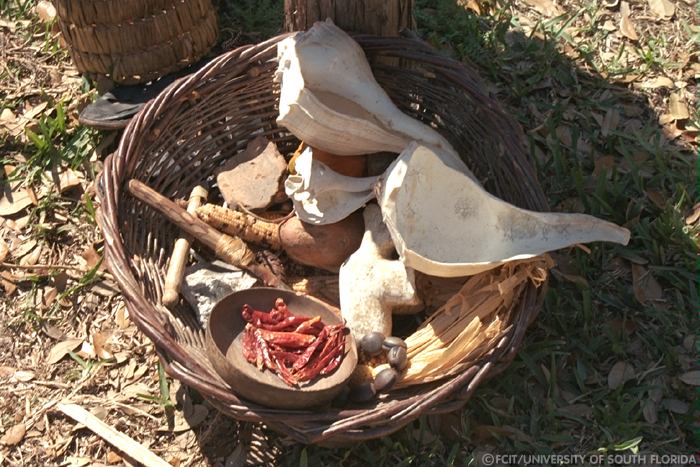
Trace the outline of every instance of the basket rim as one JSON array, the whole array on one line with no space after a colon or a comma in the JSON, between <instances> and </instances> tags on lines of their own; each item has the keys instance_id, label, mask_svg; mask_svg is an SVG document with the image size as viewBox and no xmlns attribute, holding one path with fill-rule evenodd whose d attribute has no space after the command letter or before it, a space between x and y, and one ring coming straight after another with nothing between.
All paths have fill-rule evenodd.
<instances>
[{"instance_id":1,"label":"basket rim","mask_svg":"<svg viewBox=\"0 0 700 467\"><path fill-rule=\"evenodd\" d=\"M374 411L361 408L315 411L270 409L241 400L231 392L200 376L210 372L187 357L186 352L176 339L175 323L159 311L156 305L148 301L142 293L120 235L118 213L119 200L124 191L124 175L135 163L139 148L139 135L147 131L162 132L162 122L157 122L157 117L172 102L186 98L197 82L211 78L224 69L228 74L254 71L258 66L276 55L276 44L293 33L278 35L257 45L243 46L219 56L195 73L174 82L139 112L126 128L116 152L107 159L98 184L98 195L102 208L102 224L105 240L105 257L108 266L123 293L128 310L138 327L153 341L168 374L199 391L219 409L241 420L263 422L302 443L316 443L330 440L359 441L386 435L398 430L421 415L449 412L461 408L482 382L504 370L515 356L523 340L527 327L538 314L547 284L538 289L529 283L519 301L511 328L479 362L461 373L441 381L426 384L420 395L406 398L387 397L377 403ZM458 86L482 89L480 79L463 64L440 54L426 43L413 39L359 35L354 38L368 51L382 51L392 55L435 63L443 67L446 78ZM524 160L513 161L516 171L536 186L528 187L534 208L546 209L546 202L527 155L522 151ZM501 107L499 103L484 94L478 97L481 105L503 118L506 126L517 139L522 137L522 129Z\"/></svg>"}]
</instances>

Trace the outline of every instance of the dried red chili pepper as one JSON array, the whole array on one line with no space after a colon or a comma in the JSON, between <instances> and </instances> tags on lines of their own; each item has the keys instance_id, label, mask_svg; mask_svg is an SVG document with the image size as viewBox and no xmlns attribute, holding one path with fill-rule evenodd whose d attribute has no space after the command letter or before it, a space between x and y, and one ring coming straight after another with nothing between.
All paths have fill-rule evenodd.
<instances>
[{"instance_id":1,"label":"dried red chili pepper","mask_svg":"<svg viewBox=\"0 0 700 467\"><path fill-rule=\"evenodd\" d=\"M253 309L246 304L242 310L242 316L248 321L242 343L244 355L248 361L254 364L261 370L266 368L274 372L288 385L293 386L331 372L339 365L344 355L344 325L323 325L320 316L310 317L295 316L291 313L282 299L276 299L274 308L268 313Z\"/></svg>"},{"instance_id":2,"label":"dried red chili pepper","mask_svg":"<svg viewBox=\"0 0 700 467\"><path fill-rule=\"evenodd\" d=\"M319 323L322 327L321 318L320 316L314 316L314 317L298 325L294 332L307 334L312 334L314 333L318 334L322 328L318 327Z\"/></svg>"},{"instance_id":3,"label":"dried red chili pepper","mask_svg":"<svg viewBox=\"0 0 700 467\"><path fill-rule=\"evenodd\" d=\"M267 342L282 346L288 348L305 348L313 342L315 341L316 337L312 335L290 332L270 331L259 328L256 331L260 333L261 337Z\"/></svg>"},{"instance_id":4,"label":"dried red chili pepper","mask_svg":"<svg viewBox=\"0 0 700 467\"><path fill-rule=\"evenodd\" d=\"M310 320L310 317L298 316L288 316L283 319L275 324L268 324L262 323L259 327L267 330L276 331L293 331L298 327L305 322Z\"/></svg>"},{"instance_id":5,"label":"dried red chili pepper","mask_svg":"<svg viewBox=\"0 0 700 467\"><path fill-rule=\"evenodd\" d=\"M273 357L275 361L278 375L280 375L284 382L290 386L294 386L299 382L296 378L290 371L286 366L284 361L275 357Z\"/></svg>"},{"instance_id":6,"label":"dried red chili pepper","mask_svg":"<svg viewBox=\"0 0 700 467\"><path fill-rule=\"evenodd\" d=\"M254 335L260 354L261 354L263 363L269 368L275 367L273 363L270 356L270 350L267 343L262 334L262 332L259 328L254 330Z\"/></svg>"},{"instance_id":7,"label":"dried red chili pepper","mask_svg":"<svg viewBox=\"0 0 700 467\"><path fill-rule=\"evenodd\" d=\"M293 365L300 359L302 355L296 353L279 350L270 350L270 354L273 358L277 358L281 359L284 363L288 363L291 365Z\"/></svg>"},{"instance_id":8,"label":"dried red chili pepper","mask_svg":"<svg viewBox=\"0 0 700 467\"><path fill-rule=\"evenodd\" d=\"M293 366L293 370L297 371L301 369L306 366L314 353L318 349L320 345L326 342L328 334L328 327L324 327L323 329L317 337L315 342L310 345L301 355L299 359L295 362Z\"/></svg>"},{"instance_id":9,"label":"dried red chili pepper","mask_svg":"<svg viewBox=\"0 0 700 467\"><path fill-rule=\"evenodd\" d=\"M312 362L299 372L296 376L299 381L305 381L310 380L314 378L319 375L322 369L327 366L331 359L335 356L335 352L330 352L324 356L320 356Z\"/></svg>"},{"instance_id":10,"label":"dried red chili pepper","mask_svg":"<svg viewBox=\"0 0 700 467\"><path fill-rule=\"evenodd\" d=\"M339 365L344 355L344 351L345 339L341 338L339 344L335 349L334 352L335 355L325 367L320 371L320 375L325 375L330 373L336 369Z\"/></svg>"},{"instance_id":11,"label":"dried red chili pepper","mask_svg":"<svg viewBox=\"0 0 700 467\"><path fill-rule=\"evenodd\" d=\"M242 316L247 322L260 326L260 324L268 324L273 325L278 323L283 317L279 316L279 312L275 315L266 312L253 309L250 305L244 304L241 312Z\"/></svg>"}]
</instances>

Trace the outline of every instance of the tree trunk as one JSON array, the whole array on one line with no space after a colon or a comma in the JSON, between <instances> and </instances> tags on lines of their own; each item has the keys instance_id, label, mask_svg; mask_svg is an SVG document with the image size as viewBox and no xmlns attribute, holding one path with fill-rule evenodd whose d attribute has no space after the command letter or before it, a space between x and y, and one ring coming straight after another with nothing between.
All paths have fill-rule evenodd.
<instances>
[{"instance_id":1,"label":"tree trunk","mask_svg":"<svg viewBox=\"0 0 700 467\"><path fill-rule=\"evenodd\" d=\"M341 28L347 31L384 36L397 36L402 29L415 29L415 23L413 13L414 0L285 0L285 31L292 31L306 30L312 26L314 22L330 18Z\"/></svg>"}]
</instances>

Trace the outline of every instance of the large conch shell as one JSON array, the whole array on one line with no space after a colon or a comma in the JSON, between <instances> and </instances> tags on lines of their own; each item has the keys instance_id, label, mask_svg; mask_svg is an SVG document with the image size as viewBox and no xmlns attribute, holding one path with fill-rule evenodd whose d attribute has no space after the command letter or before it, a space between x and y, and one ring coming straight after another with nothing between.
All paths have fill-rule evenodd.
<instances>
[{"instance_id":1,"label":"large conch shell","mask_svg":"<svg viewBox=\"0 0 700 467\"><path fill-rule=\"evenodd\" d=\"M342 175L334 171L324 164L313 159L313 150L309 146L296 159L294 164L296 173L289 175L285 182L285 192L293 202L296 214L302 221L313 224L329 224L338 222L363 206L371 199L375 197L373 189L379 177L365 177L361 178Z\"/></svg>"},{"instance_id":2,"label":"large conch shell","mask_svg":"<svg viewBox=\"0 0 700 467\"><path fill-rule=\"evenodd\" d=\"M387 171L377 188L377 197L381 207L384 220L390 232L398 253L406 266L434 276L453 277L477 274L509 261L530 258L550 251L580 243L607 241L627 245L631 233L626 229L586 214L542 213L520 209L491 195L467 176L445 165L433 149L412 142Z\"/></svg>"},{"instance_id":3,"label":"large conch shell","mask_svg":"<svg viewBox=\"0 0 700 467\"><path fill-rule=\"evenodd\" d=\"M432 128L401 112L376 81L362 49L355 41L329 19L324 22L317 22L308 31L298 33L278 43L278 69L274 79L281 83L278 124L285 127L309 145L336 155L349 155L368 154L385 151L401 153L412 140L436 148L447 164L465 173L471 173L449 142Z\"/></svg>"}]
</instances>

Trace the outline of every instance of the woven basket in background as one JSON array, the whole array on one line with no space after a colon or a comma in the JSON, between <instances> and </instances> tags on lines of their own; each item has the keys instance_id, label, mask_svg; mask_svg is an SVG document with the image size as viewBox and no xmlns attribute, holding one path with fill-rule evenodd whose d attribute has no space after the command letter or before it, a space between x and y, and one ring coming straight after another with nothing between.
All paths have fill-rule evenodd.
<instances>
[{"instance_id":1,"label":"woven basket in background","mask_svg":"<svg viewBox=\"0 0 700 467\"><path fill-rule=\"evenodd\" d=\"M72 57L79 72L103 75L120 84L134 84L146 82L182 68L195 62L210 50L217 40L218 29L216 12L210 0L55 0L61 31L70 48Z\"/></svg>"},{"instance_id":2,"label":"woven basket in background","mask_svg":"<svg viewBox=\"0 0 700 467\"><path fill-rule=\"evenodd\" d=\"M221 411L240 420L262 422L298 441L308 443L346 443L383 436L397 430L424 414L434 414L457 410L465 404L480 383L507 368L520 346L527 328L537 314L544 289L528 282L513 300L504 334L480 357L461 371L431 382L394 390L368 403L308 410L279 410L260 406L241 398L216 374L205 355L204 332L192 309L184 301L172 312L161 305L164 271L175 240L181 232L158 213L129 195L124 186L135 177L171 199L186 197L195 184L214 185L216 172L260 133L276 143L283 154L293 153L299 142L284 129L277 126L279 85L272 80L277 67L276 48L283 35L257 45L245 46L219 56L196 73L176 81L135 116L126 129L117 152L107 159L99 185L107 263L125 298L130 317L155 344L168 374L197 390ZM534 210L545 210L547 206L523 143L523 133L513 117L488 95L475 72L459 62L443 56L420 40L356 35L371 64L377 80L403 112L432 126L447 138L488 190L517 205Z\"/></svg>"}]
</instances>

